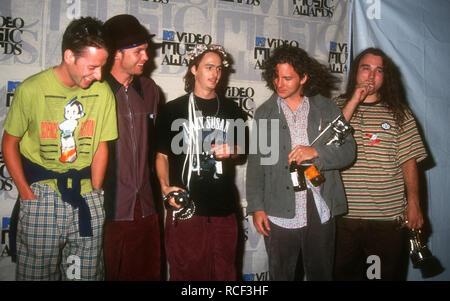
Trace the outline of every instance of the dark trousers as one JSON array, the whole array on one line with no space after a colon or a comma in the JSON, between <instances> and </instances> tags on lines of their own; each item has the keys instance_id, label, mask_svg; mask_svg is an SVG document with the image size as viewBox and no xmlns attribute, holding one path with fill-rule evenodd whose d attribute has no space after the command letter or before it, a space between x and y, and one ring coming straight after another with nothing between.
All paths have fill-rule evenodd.
<instances>
[{"instance_id":1,"label":"dark trousers","mask_svg":"<svg viewBox=\"0 0 450 301\"><path fill-rule=\"evenodd\" d=\"M172 212L168 210L166 219L165 238L165 245L167 258L169 265L169 273L171 281L235 281L237 277L236 268L237 238L238 233L237 218L235 214L224 217L216 217L194 216L190 219L186 220L179 220L175 226L172 222Z\"/></svg>"},{"instance_id":2,"label":"dark trousers","mask_svg":"<svg viewBox=\"0 0 450 301\"><path fill-rule=\"evenodd\" d=\"M148 217L142 218L140 203L137 200L135 210L134 221L120 221L108 222L105 227L104 250L104 254L106 274L106 280L123 281L157 281L161 280L161 249L159 223L157 214Z\"/></svg>"},{"instance_id":3,"label":"dark trousers","mask_svg":"<svg viewBox=\"0 0 450 301\"><path fill-rule=\"evenodd\" d=\"M341 218L337 220L336 248L335 271L335 280L358 280L377 279L376 274L373 269L377 267L373 264L378 264L377 261L372 260L368 257L375 254L379 259L380 280L405 280L408 257L406 247L406 234L405 229L399 227L399 223L395 221L378 221L359 219Z\"/></svg>"},{"instance_id":4,"label":"dark trousers","mask_svg":"<svg viewBox=\"0 0 450 301\"><path fill-rule=\"evenodd\" d=\"M335 245L335 221L332 217L328 222L321 224L314 201L310 192L308 190L307 205L307 226L299 229L286 229L278 226L270 222L271 231L269 237L265 237L265 245L268 255L270 280L289 281L297 280L299 277L298 272L304 271L307 279L313 281L332 280L332 275Z\"/></svg>"}]
</instances>

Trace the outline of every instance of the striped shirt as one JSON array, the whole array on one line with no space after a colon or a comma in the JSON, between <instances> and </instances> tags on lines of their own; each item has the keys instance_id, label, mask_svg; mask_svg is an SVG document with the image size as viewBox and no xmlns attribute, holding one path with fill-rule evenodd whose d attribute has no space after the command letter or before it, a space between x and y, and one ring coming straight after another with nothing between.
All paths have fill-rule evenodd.
<instances>
[{"instance_id":1,"label":"striped shirt","mask_svg":"<svg viewBox=\"0 0 450 301\"><path fill-rule=\"evenodd\" d=\"M403 217L407 202L405 195L405 188L402 170L402 164L413 158L418 162L423 160L427 155L414 118L411 112L407 111L407 116L402 128L398 127L390 110L380 102L369 104L360 104L353 116L350 123L354 130L354 137L357 144L357 158L353 166L342 172L342 177L348 202L349 211L347 217L380 220L391 220L399 217ZM345 100L341 98L335 100L340 107L344 106Z\"/></svg>"}]
</instances>

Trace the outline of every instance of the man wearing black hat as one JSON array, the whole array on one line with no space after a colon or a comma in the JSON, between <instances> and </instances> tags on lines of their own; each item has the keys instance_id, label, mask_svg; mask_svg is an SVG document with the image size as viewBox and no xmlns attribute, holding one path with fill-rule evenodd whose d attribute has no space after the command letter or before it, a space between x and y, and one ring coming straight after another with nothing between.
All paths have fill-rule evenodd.
<instances>
[{"instance_id":1,"label":"man wearing black hat","mask_svg":"<svg viewBox=\"0 0 450 301\"><path fill-rule=\"evenodd\" d=\"M144 65L148 59L147 50L150 36L146 28L142 26L134 16L124 14L115 16L104 22L111 41L111 65L110 73L106 79L115 95L117 107L119 134L119 140L109 143L110 158L105 179L105 199L106 221L104 247L106 274L106 280L160 280L161 276L160 251L160 236L158 218L151 183L151 173L153 130L159 99L159 89L153 80L142 75L144 70Z\"/></svg>"}]
</instances>

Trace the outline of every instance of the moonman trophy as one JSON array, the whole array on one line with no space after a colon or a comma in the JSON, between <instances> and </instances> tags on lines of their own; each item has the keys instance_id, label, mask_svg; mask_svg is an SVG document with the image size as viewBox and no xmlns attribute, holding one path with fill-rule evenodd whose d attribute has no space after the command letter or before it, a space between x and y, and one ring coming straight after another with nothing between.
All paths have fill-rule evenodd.
<instances>
[{"instance_id":1,"label":"moonman trophy","mask_svg":"<svg viewBox=\"0 0 450 301\"><path fill-rule=\"evenodd\" d=\"M338 145L342 145L344 142L344 138L350 133L351 133L352 129L350 125L341 114L340 116L331 123L331 128L332 126L333 133L326 143L326 145L334 144Z\"/></svg>"},{"instance_id":2,"label":"moonman trophy","mask_svg":"<svg viewBox=\"0 0 450 301\"><path fill-rule=\"evenodd\" d=\"M178 191L173 191L169 193L165 196L163 200L166 206L172 208L172 221L176 226L178 220L185 220L189 219L194 215L195 211L195 204L193 200L189 196L188 192L181 190L176 190ZM172 207L169 203L170 198L174 198L175 203L181 206L179 209Z\"/></svg>"},{"instance_id":3,"label":"moonman trophy","mask_svg":"<svg viewBox=\"0 0 450 301\"><path fill-rule=\"evenodd\" d=\"M343 144L344 143L344 139L347 135L351 133L352 129L350 125L345 119L343 115L338 115L333 121L329 123L325 129L318 135L310 145L312 146L331 126L332 131L331 135L325 143L327 145L335 144L335 145L339 146Z\"/></svg>"},{"instance_id":4,"label":"moonman trophy","mask_svg":"<svg viewBox=\"0 0 450 301\"><path fill-rule=\"evenodd\" d=\"M310 145L311 146L324 134L331 128L332 129L330 137L326 140L325 145L329 145L333 144L337 146L341 146L345 142L344 139L352 130L352 128L342 115L339 115L323 129ZM303 167L305 176L309 179L312 184L317 187L318 186L325 181L325 178L314 165L310 162L304 162L300 165Z\"/></svg>"},{"instance_id":5,"label":"moonman trophy","mask_svg":"<svg viewBox=\"0 0 450 301\"><path fill-rule=\"evenodd\" d=\"M423 278L433 277L443 272L443 268L437 258L433 256L431 252L427 247L422 241L421 236L422 232L421 229L409 229L408 235L409 237L409 245L410 249L409 253L414 268L420 268Z\"/></svg>"}]
</instances>

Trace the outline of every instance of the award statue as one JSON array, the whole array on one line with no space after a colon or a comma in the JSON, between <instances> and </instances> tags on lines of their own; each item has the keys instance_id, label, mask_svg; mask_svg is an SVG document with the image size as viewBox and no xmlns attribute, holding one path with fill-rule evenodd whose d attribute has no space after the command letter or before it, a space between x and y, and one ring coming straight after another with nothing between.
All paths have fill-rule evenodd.
<instances>
[{"instance_id":1,"label":"award statue","mask_svg":"<svg viewBox=\"0 0 450 301\"><path fill-rule=\"evenodd\" d=\"M331 128L332 129L330 137L326 140L325 145L329 145L333 144L340 147L344 142L344 138L353 130L349 124L342 115L338 115L333 121L329 123L325 129L323 129L310 145L311 146L322 136ZM318 186L325 181L325 178L319 171L313 163L309 161L306 161L301 163L298 170L305 174L299 175L299 177L304 177L308 178L312 185L317 187Z\"/></svg>"},{"instance_id":2,"label":"award statue","mask_svg":"<svg viewBox=\"0 0 450 301\"><path fill-rule=\"evenodd\" d=\"M181 190L173 191L169 193L165 196L163 200L165 205L172 208L172 222L176 225L178 220L185 220L190 218L194 215L195 211L195 206L194 202L190 198L188 192ZM175 203L181 206L178 210L170 205L169 206L169 201L173 196Z\"/></svg>"},{"instance_id":3,"label":"award statue","mask_svg":"<svg viewBox=\"0 0 450 301\"><path fill-rule=\"evenodd\" d=\"M410 251L409 252L412 263L414 268L420 268L423 278L433 277L443 272L443 268L437 258L433 256L431 252L426 245L422 241L421 235L422 233L421 229L409 229L408 235L409 245Z\"/></svg>"}]
</instances>

